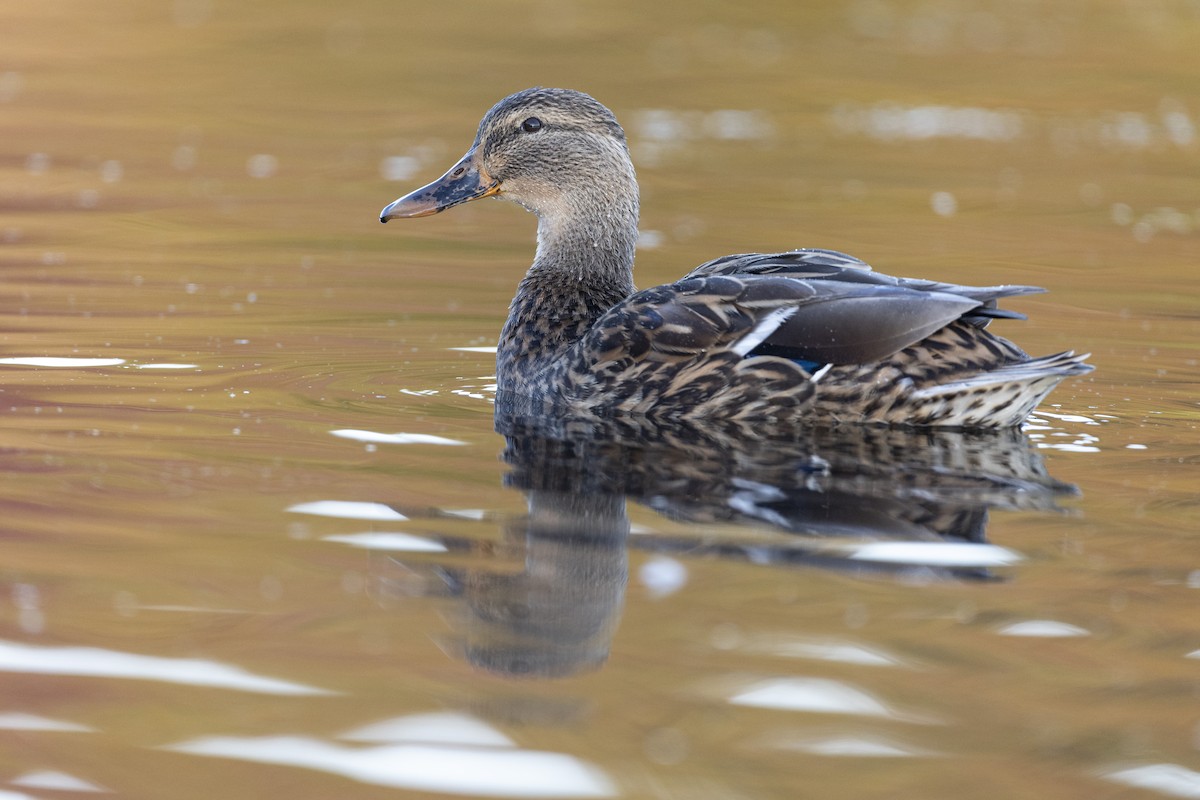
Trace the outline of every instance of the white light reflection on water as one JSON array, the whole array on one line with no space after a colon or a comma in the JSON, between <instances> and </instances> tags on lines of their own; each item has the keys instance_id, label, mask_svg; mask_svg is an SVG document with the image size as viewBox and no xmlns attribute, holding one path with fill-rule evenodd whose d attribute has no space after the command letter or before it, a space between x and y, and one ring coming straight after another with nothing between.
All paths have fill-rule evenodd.
<instances>
[{"instance_id":1,"label":"white light reflection on water","mask_svg":"<svg viewBox=\"0 0 1200 800\"><path fill-rule=\"evenodd\" d=\"M1039 407L1021 428L1038 449L1049 449L1064 452L1100 452L1100 439L1096 432L1074 431L1064 430L1050 424L1048 420L1056 420L1061 423L1082 425L1097 428L1111 419L1099 416L1095 418L1080 414L1055 412Z\"/></svg>"},{"instance_id":2,"label":"white light reflection on water","mask_svg":"<svg viewBox=\"0 0 1200 800\"><path fill-rule=\"evenodd\" d=\"M24 79L22 73L14 71L0 72L0 103L5 103L10 102L18 96L23 88L24 84Z\"/></svg>"},{"instance_id":3,"label":"white light reflection on water","mask_svg":"<svg viewBox=\"0 0 1200 800\"><path fill-rule=\"evenodd\" d=\"M841 735L771 744L778 749L794 750L814 755L833 757L902 758L937 756L935 752L898 743L890 740L871 736Z\"/></svg>"},{"instance_id":4,"label":"white light reflection on water","mask_svg":"<svg viewBox=\"0 0 1200 800\"><path fill-rule=\"evenodd\" d=\"M441 509L441 513L450 516L462 519L480 521L486 518L488 512L481 509Z\"/></svg>"},{"instance_id":5,"label":"white light reflection on water","mask_svg":"<svg viewBox=\"0 0 1200 800\"><path fill-rule=\"evenodd\" d=\"M953 138L994 141L1012 141L1025 135L1027 128L1025 118L1027 113L1010 109L994 109L933 105L907 106L886 102L881 102L870 106L848 103L837 105L830 114L830 122L840 133L859 134L883 141Z\"/></svg>"},{"instance_id":6,"label":"white light reflection on water","mask_svg":"<svg viewBox=\"0 0 1200 800\"><path fill-rule=\"evenodd\" d=\"M430 539L399 532L365 532L352 534L324 536L323 541L328 541L346 544L352 547L364 549L400 552L447 552L447 547Z\"/></svg>"},{"instance_id":7,"label":"white light reflection on water","mask_svg":"<svg viewBox=\"0 0 1200 800\"><path fill-rule=\"evenodd\" d=\"M459 446L467 444L461 441L433 435L416 433L383 433L365 430L349 429L338 429L330 432L334 436L369 443L400 444L422 444L452 446Z\"/></svg>"},{"instance_id":8,"label":"white light reflection on water","mask_svg":"<svg viewBox=\"0 0 1200 800\"><path fill-rule=\"evenodd\" d=\"M380 175L384 180L395 181L409 180L415 177L421 166L421 162L413 156L388 156L381 160L379 166Z\"/></svg>"},{"instance_id":9,"label":"white light reflection on water","mask_svg":"<svg viewBox=\"0 0 1200 800\"><path fill-rule=\"evenodd\" d=\"M63 772L46 770L26 773L9 781L14 785L29 788L45 789L55 791L64 791L102 793L110 792L110 790Z\"/></svg>"},{"instance_id":10,"label":"white light reflection on water","mask_svg":"<svg viewBox=\"0 0 1200 800\"><path fill-rule=\"evenodd\" d=\"M17 672L34 674L147 680L266 694L299 696L337 694L328 690L279 679L255 675L238 667L207 660L150 656L89 647L47 647L0 640L0 672Z\"/></svg>"},{"instance_id":11,"label":"white light reflection on water","mask_svg":"<svg viewBox=\"0 0 1200 800\"><path fill-rule=\"evenodd\" d=\"M702 138L739 141L767 139L774 135L775 127L769 116L764 111L725 109L710 111L677 111L665 109L645 109L635 113L633 118L638 138L663 143L675 143Z\"/></svg>"},{"instance_id":12,"label":"white light reflection on water","mask_svg":"<svg viewBox=\"0 0 1200 800\"><path fill-rule=\"evenodd\" d=\"M635 131L635 160L646 166L654 166L660 163L664 154L677 150L692 142L706 139L731 142L768 141L776 135L776 127L770 115L762 110L722 109L707 111L688 111L653 108L640 110L631 115L631 126Z\"/></svg>"},{"instance_id":13,"label":"white light reflection on water","mask_svg":"<svg viewBox=\"0 0 1200 800\"><path fill-rule=\"evenodd\" d=\"M102 182L111 184L120 182L124 175L124 169L120 161L109 159L101 163L99 167L99 171Z\"/></svg>"},{"instance_id":14,"label":"white light reflection on water","mask_svg":"<svg viewBox=\"0 0 1200 800\"><path fill-rule=\"evenodd\" d=\"M932 721L898 712L866 692L843 682L823 678L790 677L759 680L731 696L729 702L735 705L791 711L876 717L925 724Z\"/></svg>"},{"instance_id":15,"label":"white light reflection on water","mask_svg":"<svg viewBox=\"0 0 1200 800\"><path fill-rule=\"evenodd\" d=\"M241 609L220 608L208 606L198 606L167 604L138 604L130 597L122 597L115 605L120 613L130 614L134 611L148 611L168 613L201 614L245 614L253 612Z\"/></svg>"},{"instance_id":16,"label":"white light reflection on water","mask_svg":"<svg viewBox=\"0 0 1200 800\"><path fill-rule=\"evenodd\" d=\"M1100 425L1101 421L1085 415L1080 414L1053 412L1043 408L1039 408L1036 412L1036 417L1047 417L1064 422L1078 423L1086 425ZM1036 418L1031 417L1031 420Z\"/></svg>"},{"instance_id":17,"label":"white light reflection on water","mask_svg":"<svg viewBox=\"0 0 1200 800\"><path fill-rule=\"evenodd\" d=\"M25 164L26 171L33 175L41 175L46 173L49 169L51 165L51 157L47 154L38 152L30 154L26 159Z\"/></svg>"},{"instance_id":18,"label":"white light reflection on water","mask_svg":"<svg viewBox=\"0 0 1200 800\"><path fill-rule=\"evenodd\" d=\"M954 568L974 568L1008 566L1022 561L1023 557L1017 552L997 545L953 542L869 542L864 544L854 545L846 557L850 559L880 563L905 564L920 566Z\"/></svg>"},{"instance_id":19,"label":"white light reflection on water","mask_svg":"<svg viewBox=\"0 0 1200 800\"><path fill-rule=\"evenodd\" d=\"M28 794L17 792L12 792L4 790L0 790L0 800L36 800L38 799Z\"/></svg>"},{"instance_id":20,"label":"white light reflection on water","mask_svg":"<svg viewBox=\"0 0 1200 800\"><path fill-rule=\"evenodd\" d=\"M489 724L470 715L454 712L435 712L422 714L409 715L385 720L360 727L342 734L338 738L349 741L400 743L438 743L492 747L515 747L515 743L507 736Z\"/></svg>"},{"instance_id":21,"label":"white light reflection on water","mask_svg":"<svg viewBox=\"0 0 1200 800\"><path fill-rule=\"evenodd\" d=\"M1116 202L1110 206L1110 218L1116 224L1123 227L1129 227L1135 240L1142 243L1147 243L1159 233L1165 233L1184 236L1193 234L1200 226L1200 207L1189 212L1186 208L1182 210L1169 206L1157 206L1137 215L1132 207L1126 203Z\"/></svg>"},{"instance_id":22,"label":"white light reflection on water","mask_svg":"<svg viewBox=\"0 0 1200 800\"><path fill-rule=\"evenodd\" d=\"M494 399L483 393L470 391L466 389L453 389L450 393L457 395L466 397L477 400L487 400L494 403ZM495 386L483 387L485 391L495 392Z\"/></svg>"},{"instance_id":23,"label":"white light reflection on water","mask_svg":"<svg viewBox=\"0 0 1200 800\"><path fill-rule=\"evenodd\" d=\"M937 191L931 197L930 203L933 211L939 216L948 217L952 216L957 212L958 206L957 200L952 193L944 191Z\"/></svg>"},{"instance_id":24,"label":"white light reflection on water","mask_svg":"<svg viewBox=\"0 0 1200 800\"><path fill-rule=\"evenodd\" d=\"M408 518L399 512L384 504L375 502L328 500L321 500L296 504L286 508L289 512L348 519L380 521L406 521Z\"/></svg>"},{"instance_id":25,"label":"white light reflection on water","mask_svg":"<svg viewBox=\"0 0 1200 800\"><path fill-rule=\"evenodd\" d=\"M1200 798L1200 773L1176 764L1162 763L1116 769L1102 773L1103 777L1113 782L1183 798Z\"/></svg>"},{"instance_id":26,"label":"white light reflection on water","mask_svg":"<svg viewBox=\"0 0 1200 800\"><path fill-rule=\"evenodd\" d=\"M339 775L370 784L434 792L495 797L548 798L614 797L617 793L615 785L601 769L566 754L501 747L466 746L455 744L390 744L367 748L349 747L307 737L279 736L275 737L204 737L169 746L164 749L195 755L230 758L260 763L300 767Z\"/></svg>"},{"instance_id":27,"label":"white light reflection on water","mask_svg":"<svg viewBox=\"0 0 1200 800\"><path fill-rule=\"evenodd\" d=\"M246 170L248 175L253 178L260 179L272 177L277 173L279 166L279 161L274 155L268 154L256 154L247 159Z\"/></svg>"},{"instance_id":28,"label":"white light reflection on water","mask_svg":"<svg viewBox=\"0 0 1200 800\"><path fill-rule=\"evenodd\" d=\"M1091 634L1087 630L1070 624L1052 620L1030 620L1008 624L996 630L1000 635L1043 638L1063 638L1087 636Z\"/></svg>"},{"instance_id":29,"label":"white light reflection on water","mask_svg":"<svg viewBox=\"0 0 1200 800\"><path fill-rule=\"evenodd\" d=\"M687 582L689 570L678 560L663 556L657 556L646 561L638 570L638 578L641 583L648 591L649 596L656 599L662 598L678 592Z\"/></svg>"},{"instance_id":30,"label":"white light reflection on water","mask_svg":"<svg viewBox=\"0 0 1200 800\"><path fill-rule=\"evenodd\" d=\"M1092 437L1085 434L1079 434L1080 441L1070 442L1048 442L1042 441L1036 442L1037 449L1050 449L1065 452L1088 453L1100 452L1100 448L1090 443L1098 441L1097 437ZM1036 437L1030 436L1031 440Z\"/></svg>"},{"instance_id":31,"label":"white light reflection on water","mask_svg":"<svg viewBox=\"0 0 1200 800\"><path fill-rule=\"evenodd\" d=\"M1197 139L1197 125L1182 104L1171 98L1163 98L1158 113L1135 111L1107 111L1094 116L1041 118L1035 112L1025 109L935 105L908 105L884 100L869 104L850 102L838 103L829 114L829 123L838 133L864 136L884 142L922 141L936 139L959 139L1006 143L1040 134L1062 149L1069 143L1071 147L1089 146L1097 150L1147 150L1169 146L1190 152Z\"/></svg>"},{"instance_id":32,"label":"white light reflection on water","mask_svg":"<svg viewBox=\"0 0 1200 800\"><path fill-rule=\"evenodd\" d=\"M636 243L636 247L640 250L656 249L665 243L665 237L662 232L655 230L640 230Z\"/></svg>"},{"instance_id":33,"label":"white light reflection on water","mask_svg":"<svg viewBox=\"0 0 1200 800\"><path fill-rule=\"evenodd\" d=\"M131 365L137 369L154 369L171 370L194 369L198 369L199 365L184 363L148 363L144 364Z\"/></svg>"},{"instance_id":34,"label":"white light reflection on water","mask_svg":"<svg viewBox=\"0 0 1200 800\"><path fill-rule=\"evenodd\" d=\"M828 661L867 666L906 666L902 660L875 647L869 647L856 643L830 639L814 639L785 635L759 635L749 638L739 649L756 654L772 655L781 657Z\"/></svg>"},{"instance_id":35,"label":"white light reflection on water","mask_svg":"<svg viewBox=\"0 0 1200 800\"><path fill-rule=\"evenodd\" d=\"M0 730L42 731L49 732L94 732L94 728L77 723L53 719L21 712L2 712L0 716Z\"/></svg>"},{"instance_id":36,"label":"white light reflection on water","mask_svg":"<svg viewBox=\"0 0 1200 800\"><path fill-rule=\"evenodd\" d=\"M8 358L0 358L0 364L6 365L57 368L80 368L114 366L126 363L124 358L84 358L62 357L10 357Z\"/></svg>"}]
</instances>

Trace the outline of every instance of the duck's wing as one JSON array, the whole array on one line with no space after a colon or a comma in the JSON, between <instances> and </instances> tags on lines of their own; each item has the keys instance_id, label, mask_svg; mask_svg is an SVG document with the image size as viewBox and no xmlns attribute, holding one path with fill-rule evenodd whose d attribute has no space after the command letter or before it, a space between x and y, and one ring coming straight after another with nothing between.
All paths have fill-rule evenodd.
<instances>
[{"instance_id":1,"label":"duck's wing","mask_svg":"<svg viewBox=\"0 0 1200 800\"><path fill-rule=\"evenodd\" d=\"M997 301L1006 297L1043 293L1043 288L1024 285L970 286L927 280L895 277L874 271L868 264L853 256L833 250L817 249L799 249L792 251L768 254L756 253L729 255L706 263L693 270L687 277L732 276L772 276L846 284L901 288L913 291L955 295L977 301L977 307L962 318L980 327L985 327L992 318L1025 319L1023 314L998 308Z\"/></svg>"},{"instance_id":2,"label":"duck's wing","mask_svg":"<svg viewBox=\"0 0 1200 800\"><path fill-rule=\"evenodd\" d=\"M926 337L955 320L970 316L984 304L981 300L951 292L912 288L898 283L873 283L748 272L725 274L702 276L695 274L676 283L644 290L624 301L599 320L581 344L594 365L604 362L682 361L704 354L710 358L725 352L740 359L750 355L780 355L808 365L867 363L882 359Z\"/></svg>"},{"instance_id":3,"label":"duck's wing","mask_svg":"<svg viewBox=\"0 0 1200 800\"><path fill-rule=\"evenodd\" d=\"M797 277L830 275L842 270L853 270L861 276L873 271L870 265L860 259L845 253L826 249L804 248L780 253L751 253L727 255L707 262L694 269L687 277L699 277L719 274L730 275L742 273L749 274L776 274L782 272Z\"/></svg>"},{"instance_id":4,"label":"duck's wing","mask_svg":"<svg viewBox=\"0 0 1200 800\"><path fill-rule=\"evenodd\" d=\"M599 362L615 362L630 359L636 362L667 362L688 360L700 355L729 351L741 358L775 332L812 294L801 282L777 278L743 279L719 276L688 278L676 283L642 290L620 303L600 318L579 345Z\"/></svg>"}]
</instances>

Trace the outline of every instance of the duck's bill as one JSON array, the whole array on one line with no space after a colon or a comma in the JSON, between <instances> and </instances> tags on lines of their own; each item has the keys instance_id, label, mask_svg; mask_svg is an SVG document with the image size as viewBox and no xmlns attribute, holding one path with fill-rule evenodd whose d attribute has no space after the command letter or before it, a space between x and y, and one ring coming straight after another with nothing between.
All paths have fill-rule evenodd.
<instances>
[{"instance_id":1,"label":"duck's bill","mask_svg":"<svg viewBox=\"0 0 1200 800\"><path fill-rule=\"evenodd\" d=\"M500 190L499 182L493 179L475 163L475 154L472 150L445 174L433 182L395 201L384 208L380 215L381 222L386 223L391 219L420 217L435 214L457 205L480 198L498 194Z\"/></svg>"}]
</instances>

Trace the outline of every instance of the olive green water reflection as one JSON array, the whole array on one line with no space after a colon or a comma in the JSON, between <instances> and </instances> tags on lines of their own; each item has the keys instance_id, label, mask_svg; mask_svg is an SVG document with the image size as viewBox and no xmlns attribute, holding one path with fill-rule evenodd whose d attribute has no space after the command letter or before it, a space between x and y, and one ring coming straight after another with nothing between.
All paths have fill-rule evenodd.
<instances>
[{"instance_id":1,"label":"olive green water reflection","mask_svg":"<svg viewBox=\"0 0 1200 800\"><path fill-rule=\"evenodd\" d=\"M733 5L131 2L117 5L18 2L0 9L0 260L6 311L0 377L3 554L0 558L0 790L42 798L90 785L139 798L496 796L751 797L1190 797L1198 792L1198 681L1197 310L1200 18L1192 4L913 2ZM996 325L1031 353L1091 349L1097 372L1062 386L1019 439L992 443L863 439L746 446L754 437L556 430L492 419L490 347L532 248L533 220L501 203L476 203L434 220L379 226L379 207L437 173L467 146L481 112L508 92L540 83L590 91L626 123L644 194L638 285L667 281L722 253L814 246L850 251L887 272L967 283L1035 283L1052 291L1016 304L1031 320Z\"/></svg>"}]
</instances>

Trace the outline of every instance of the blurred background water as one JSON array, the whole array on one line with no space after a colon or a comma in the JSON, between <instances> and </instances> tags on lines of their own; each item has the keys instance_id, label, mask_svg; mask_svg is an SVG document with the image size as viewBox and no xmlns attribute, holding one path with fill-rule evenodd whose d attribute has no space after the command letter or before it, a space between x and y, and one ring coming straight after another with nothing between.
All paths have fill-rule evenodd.
<instances>
[{"instance_id":1,"label":"blurred background water","mask_svg":"<svg viewBox=\"0 0 1200 800\"><path fill-rule=\"evenodd\" d=\"M858 0L849 3L299 2L9 0L0 11L0 252L4 321L0 342L0 796L50 798L101 790L133 798L485 796L516 797L1200 797L1200 631L1197 260L1200 255L1200 6L1187 0L993 3L986 0ZM1031 353L1090 349L1097 372L1059 387L1021 436L990 440L886 434L758 447L739 431L558 430L526 420L492 421L492 346L533 246L534 220L507 203L476 203L430 220L379 226L380 207L449 167L470 142L480 115L501 96L533 84L584 89L612 108L626 126L643 190L638 285L666 282L718 254L809 246L849 251L889 273L969 283L1034 283L1051 292L1012 303L1031 319L996 327Z\"/></svg>"}]
</instances>

